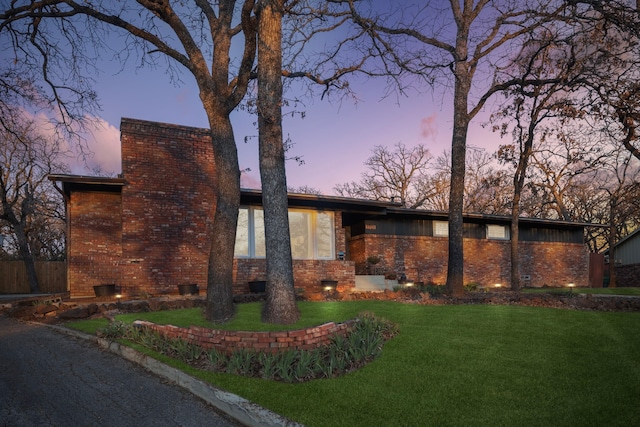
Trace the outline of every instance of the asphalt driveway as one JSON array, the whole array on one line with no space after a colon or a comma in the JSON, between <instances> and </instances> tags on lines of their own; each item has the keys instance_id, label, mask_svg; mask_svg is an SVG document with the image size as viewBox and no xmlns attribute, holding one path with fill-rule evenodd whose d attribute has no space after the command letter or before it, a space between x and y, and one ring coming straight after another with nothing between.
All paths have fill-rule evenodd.
<instances>
[{"instance_id":1,"label":"asphalt driveway","mask_svg":"<svg viewBox=\"0 0 640 427\"><path fill-rule=\"evenodd\" d=\"M101 350L90 342L60 334L43 325L18 322L0 315L0 426L236 426L241 425L218 413L212 407L190 393L148 372L139 366L108 352Z\"/></svg>"}]
</instances>

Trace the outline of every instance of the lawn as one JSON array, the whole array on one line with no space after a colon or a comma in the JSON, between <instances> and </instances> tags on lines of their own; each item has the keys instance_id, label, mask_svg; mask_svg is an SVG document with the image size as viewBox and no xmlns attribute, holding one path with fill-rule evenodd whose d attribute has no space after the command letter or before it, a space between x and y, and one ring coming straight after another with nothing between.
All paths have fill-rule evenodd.
<instances>
[{"instance_id":1,"label":"lawn","mask_svg":"<svg viewBox=\"0 0 640 427\"><path fill-rule=\"evenodd\" d=\"M181 364L175 365L219 387L235 393L307 426L421 426L425 425L452 426L512 425L525 426L640 425L640 313L596 312L513 306L467 305L427 306L378 301L300 303L302 318L297 327L321 323L326 320L344 320L366 310L396 322L401 333L386 344L382 356L364 368L340 378L291 384L198 371ZM180 325L203 321L197 309L160 313L141 313L120 316L124 320L142 318ZM259 304L241 305L237 318L224 328L243 329L273 329L259 322Z\"/></svg>"}]
</instances>

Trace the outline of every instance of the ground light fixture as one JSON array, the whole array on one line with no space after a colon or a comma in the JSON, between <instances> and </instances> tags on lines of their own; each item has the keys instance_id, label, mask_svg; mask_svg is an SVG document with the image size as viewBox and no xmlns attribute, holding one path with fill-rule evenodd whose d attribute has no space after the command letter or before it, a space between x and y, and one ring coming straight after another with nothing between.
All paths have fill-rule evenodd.
<instances>
[{"instance_id":1,"label":"ground light fixture","mask_svg":"<svg viewBox=\"0 0 640 427\"><path fill-rule=\"evenodd\" d=\"M502 284L500 283L495 283L494 286L494 288L501 288L502 286Z\"/></svg>"}]
</instances>

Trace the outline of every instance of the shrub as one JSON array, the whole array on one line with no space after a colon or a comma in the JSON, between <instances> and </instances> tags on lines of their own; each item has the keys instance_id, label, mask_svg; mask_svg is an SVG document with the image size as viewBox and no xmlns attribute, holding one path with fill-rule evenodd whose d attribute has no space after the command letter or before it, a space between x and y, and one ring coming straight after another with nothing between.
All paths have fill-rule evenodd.
<instances>
[{"instance_id":1,"label":"shrub","mask_svg":"<svg viewBox=\"0 0 640 427\"><path fill-rule=\"evenodd\" d=\"M419 286L419 288L421 292L430 294L432 296L440 296L445 294L446 290L446 286L442 285L438 285L434 283L430 282Z\"/></svg>"},{"instance_id":2,"label":"shrub","mask_svg":"<svg viewBox=\"0 0 640 427\"><path fill-rule=\"evenodd\" d=\"M128 324L121 321L114 321L109 323L106 327L101 329L97 331L97 335L104 338L109 339L116 339L124 337L127 332L128 328Z\"/></svg>"},{"instance_id":3,"label":"shrub","mask_svg":"<svg viewBox=\"0 0 640 427\"><path fill-rule=\"evenodd\" d=\"M183 339L168 339L157 332L145 327L136 327L120 322L113 322L107 327L99 331L100 335L110 339L123 338L170 357L212 371L252 377L258 377L286 382L301 382L319 378L332 378L339 375L343 375L366 364L380 355L384 343L398 333L396 325L387 320L376 317L373 313L363 312L358 315L348 336L335 335L328 345L312 350L291 350L275 353L263 353L248 349L237 350L228 355L213 349L208 351Z\"/></svg>"},{"instance_id":4,"label":"shrub","mask_svg":"<svg viewBox=\"0 0 640 427\"><path fill-rule=\"evenodd\" d=\"M479 288L479 284L475 282L471 282L464 285L464 287L465 291L470 292L474 292L478 291Z\"/></svg>"}]
</instances>

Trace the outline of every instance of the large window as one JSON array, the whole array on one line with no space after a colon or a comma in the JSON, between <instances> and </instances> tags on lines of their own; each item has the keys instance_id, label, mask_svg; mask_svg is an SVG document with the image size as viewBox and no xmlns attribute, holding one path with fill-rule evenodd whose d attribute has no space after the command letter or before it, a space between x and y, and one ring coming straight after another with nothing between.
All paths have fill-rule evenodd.
<instances>
[{"instance_id":1,"label":"large window","mask_svg":"<svg viewBox=\"0 0 640 427\"><path fill-rule=\"evenodd\" d=\"M294 259L335 259L334 228L334 218L332 212L321 212L309 210L289 210L289 221L292 255ZM240 209L236 236L235 251L235 257L262 258L266 256L265 247L264 218L262 208L244 207Z\"/></svg>"}]
</instances>

